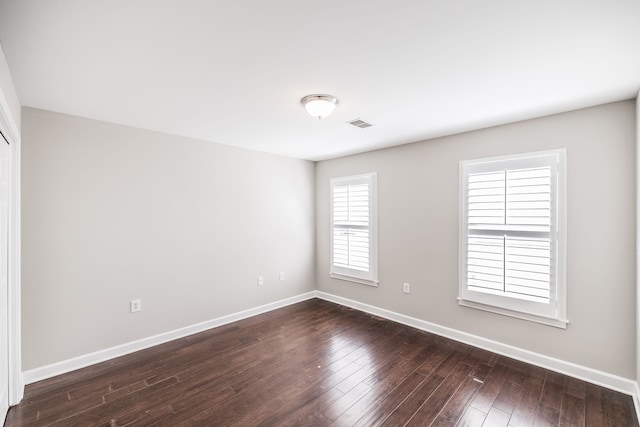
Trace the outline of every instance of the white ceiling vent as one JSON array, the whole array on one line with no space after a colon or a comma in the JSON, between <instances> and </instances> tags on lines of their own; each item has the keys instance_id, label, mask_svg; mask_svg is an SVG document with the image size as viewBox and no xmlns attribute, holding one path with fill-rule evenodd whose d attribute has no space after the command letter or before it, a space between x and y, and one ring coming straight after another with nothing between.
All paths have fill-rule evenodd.
<instances>
[{"instance_id":1,"label":"white ceiling vent","mask_svg":"<svg viewBox=\"0 0 640 427\"><path fill-rule=\"evenodd\" d=\"M347 123L360 128L367 128L372 126L373 125L361 119L355 119L353 120L347 122Z\"/></svg>"}]
</instances>

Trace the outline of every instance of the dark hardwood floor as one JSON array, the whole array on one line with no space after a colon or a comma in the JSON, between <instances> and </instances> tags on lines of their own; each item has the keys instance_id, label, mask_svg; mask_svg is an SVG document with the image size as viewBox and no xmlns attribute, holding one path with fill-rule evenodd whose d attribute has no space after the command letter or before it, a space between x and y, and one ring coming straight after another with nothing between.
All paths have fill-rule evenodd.
<instances>
[{"instance_id":1,"label":"dark hardwood floor","mask_svg":"<svg viewBox=\"0 0 640 427\"><path fill-rule=\"evenodd\" d=\"M320 300L310 300L27 386L24 401L9 411L6 426L148 426L152 425L173 426L352 426L418 426L638 426L631 397L431 334Z\"/></svg>"}]
</instances>

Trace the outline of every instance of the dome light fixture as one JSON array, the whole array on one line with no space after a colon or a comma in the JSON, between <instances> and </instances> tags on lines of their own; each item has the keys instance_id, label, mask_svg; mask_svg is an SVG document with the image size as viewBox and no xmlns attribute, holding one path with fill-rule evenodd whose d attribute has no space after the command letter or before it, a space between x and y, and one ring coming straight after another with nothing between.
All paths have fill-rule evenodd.
<instances>
[{"instance_id":1,"label":"dome light fixture","mask_svg":"<svg viewBox=\"0 0 640 427\"><path fill-rule=\"evenodd\" d=\"M319 119L319 120L328 116L334 111L338 103L338 99L334 96L321 94L316 94L312 95L308 95L301 99L301 103L309 114L314 117Z\"/></svg>"}]
</instances>

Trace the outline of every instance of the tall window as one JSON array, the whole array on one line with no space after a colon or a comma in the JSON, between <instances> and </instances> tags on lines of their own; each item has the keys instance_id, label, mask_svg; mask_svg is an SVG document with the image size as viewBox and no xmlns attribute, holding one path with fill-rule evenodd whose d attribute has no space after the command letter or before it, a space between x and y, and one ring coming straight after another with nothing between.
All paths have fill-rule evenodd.
<instances>
[{"instance_id":1,"label":"tall window","mask_svg":"<svg viewBox=\"0 0 640 427\"><path fill-rule=\"evenodd\" d=\"M376 286L378 282L377 274L376 233L376 173L338 178L331 179L331 264L330 277Z\"/></svg>"},{"instance_id":2,"label":"tall window","mask_svg":"<svg viewBox=\"0 0 640 427\"><path fill-rule=\"evenodd\" d=\"M565 150L542 152L461 162L460 269L459 304L487 310L561 327L566 327L565 252Z\"/></svg>"}]
</instances>

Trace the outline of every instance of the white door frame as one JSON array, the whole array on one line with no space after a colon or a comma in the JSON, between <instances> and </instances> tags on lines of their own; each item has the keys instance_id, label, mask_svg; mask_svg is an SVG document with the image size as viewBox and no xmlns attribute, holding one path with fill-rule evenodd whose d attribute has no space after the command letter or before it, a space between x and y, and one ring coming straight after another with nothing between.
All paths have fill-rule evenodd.
<instances>
[{"instance_id":1,"label":"white door frame","mask_svg":"<svg viewBox=\"0 0 640 427\"><path fill-rule=\"evenodd\" d=\"M21 145L20 132L14 118L10 112L9 105L0 89L0 129L9 142L9 163L9 225L8 256L8 293L7 297L8 311L8 329L7 333L8 341L8 381L9 405L16 405L22 400L24 393L24 383L21 364L21 236L20 213L20 194L21 190L20 179L20 159Z\"/></svg>"}]
</instances>

